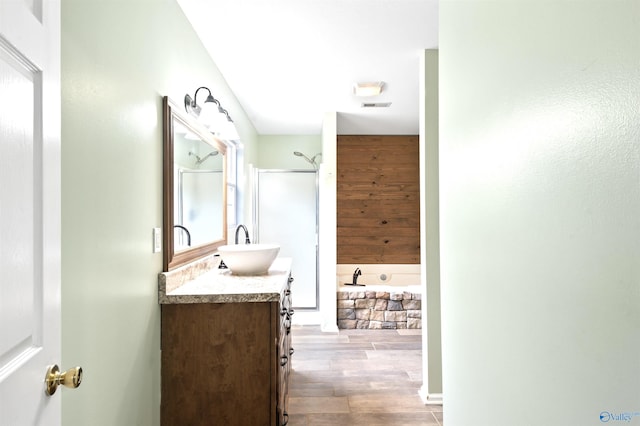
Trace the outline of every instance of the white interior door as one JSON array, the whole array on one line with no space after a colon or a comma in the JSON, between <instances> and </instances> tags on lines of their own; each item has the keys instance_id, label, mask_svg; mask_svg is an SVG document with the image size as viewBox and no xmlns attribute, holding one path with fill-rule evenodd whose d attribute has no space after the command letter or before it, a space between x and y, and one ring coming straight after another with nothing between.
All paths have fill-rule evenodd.
<instances>
[{"instance_id":1,"label":"white interior door","mask_svg":"<svg viewBox=\"0 0 640 426\"><path fill-rule=\"evenodd\" d=\"M0 0L0 424L9 426L38 425L60 425L60 392L50 397L45 395L44 379L48 366L60 362L60 47L60 7L58 1L38 0Z\"/></svg>"},{"instance_id":2,"label":"white interior door","mask_svg":"<svg viewBox=\"0 0 640 426\"><path fill-rule=\"evenodd\" d=\"M279 256L292 258L292 275L294 279L292 286L292 303L294 308L299 309L318 310L317 261L318 240L317 229L317 175L316 171L296 170L257 170L257 178L256 217L254 227L257 231L258 242L267 243L278 243L281 247Z\"/></svg>"}]
</instances>

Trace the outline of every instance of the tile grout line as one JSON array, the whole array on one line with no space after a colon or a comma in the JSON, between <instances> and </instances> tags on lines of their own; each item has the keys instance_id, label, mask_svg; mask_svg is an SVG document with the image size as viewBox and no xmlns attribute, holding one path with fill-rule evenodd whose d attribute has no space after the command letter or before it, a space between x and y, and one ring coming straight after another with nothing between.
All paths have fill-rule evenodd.
<instances>
[{"instance_id":1,"label":"tile grout line","mask_svg":"<svg viewBox=\"0 0 640 426\"><path fill-rule=\"evenodd\" d=\"M438 426L442 426L442 425L439 420L436 416L434 412L431 412L432 417L434 418Z\"/></svg>"}]
</instances>

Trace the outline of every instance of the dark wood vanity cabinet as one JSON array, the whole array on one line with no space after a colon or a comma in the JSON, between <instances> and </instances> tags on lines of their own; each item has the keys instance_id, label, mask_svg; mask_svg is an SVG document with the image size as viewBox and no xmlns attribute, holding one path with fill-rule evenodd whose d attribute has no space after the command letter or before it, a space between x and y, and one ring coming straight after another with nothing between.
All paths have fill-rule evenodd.
<instances>
[{"instance_id":1,"label":"dark wood vanity cabinet","mask_svg":"<svg viewBox=\"0 0 640 426\"><path fill-rule=\"evenodd\" d=\"M268 302L202 303L162 304L161 348L162 352L161 393L161 424L167 426L190 425L224 425L229 426L266 425L281 426L287 424L288 382L293 351L291 344L291 295L289 278L278 301Z\"/></svg>"}]
</instances>

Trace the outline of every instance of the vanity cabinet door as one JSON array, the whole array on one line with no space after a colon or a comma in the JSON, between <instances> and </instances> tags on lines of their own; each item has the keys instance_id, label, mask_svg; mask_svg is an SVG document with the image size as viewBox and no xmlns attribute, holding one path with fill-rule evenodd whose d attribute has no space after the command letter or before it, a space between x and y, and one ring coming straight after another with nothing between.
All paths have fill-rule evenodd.
<instances>
[{"instance_id":1,"label":"vanity cabinet door","mask_svg":"<svg viewBox=\"0 0 640 426\"><path fill-rule=\"evenodd\" d=\"M168 304L162 306L162 324L161 425L225 425L229 426L266 425L274 426L278 424L277 401L276 397L279 366L276 347L273 343L277 338L280 321L279 302L258 303L224 303Z\"/></svg>"}]
</instances>

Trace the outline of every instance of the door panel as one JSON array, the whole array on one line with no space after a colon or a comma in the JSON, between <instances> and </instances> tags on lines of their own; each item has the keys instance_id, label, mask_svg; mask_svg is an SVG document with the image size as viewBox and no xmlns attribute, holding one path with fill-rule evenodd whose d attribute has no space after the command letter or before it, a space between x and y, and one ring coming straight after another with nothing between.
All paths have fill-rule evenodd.
<instances>
[{"instance_id":1,"label":"door panel","mask_svg":"<svg viewBox=\"0 0 640 426\"><path fill-rule=\"evenodd\" d=\"M48 365L60 362L60 135L59 54L59 4L53 2L0 0L0 418L3 425L60 425L60 396L45 397L44 378Z\"/></svg>"},{"instance_id":2,"label":"door panel","mask_svg":"<svg viewBox=\"0 0 640 426\"><path fill-rule=\"evenodd\" d=\"M3 95L0 99L0 173L2 184L0 188L0 198L3 202L0 217L0 270L4 275L0 283L0 324L12 326L2 328L3 337L0 341L0 365L6 365L14 358L24 356L30 349L39 344L38 336L41 332L41 317L31 322L32 318L40 313L34 303L34 295L41 292L41 280L37 279L34 268L36 263L37 247L41 246L41 231L34 228L34 222L40 222L34 215L34 201L41 198L41 182L34 183L34 161L39 155L41 143L34 140L33 128L34 106L34 93L41 92L37 74L12 57L4 46L0 46L0 91Z\"/></svg>"}]
</instances>

